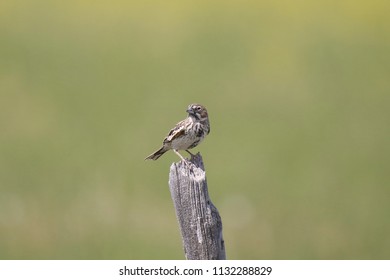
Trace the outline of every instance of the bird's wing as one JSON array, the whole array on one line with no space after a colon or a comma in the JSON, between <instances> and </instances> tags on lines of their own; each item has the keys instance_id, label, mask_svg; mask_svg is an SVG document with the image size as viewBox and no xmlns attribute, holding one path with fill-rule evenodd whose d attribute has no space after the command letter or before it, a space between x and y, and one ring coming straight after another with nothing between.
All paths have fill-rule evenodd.
<instances>
[{"instance_id":1,"label":"bird's wing","mask_svg":"<svg viewBox=\"0 0 390 280\"><path fill-rule=\"evenodd\" d=\"M167 143L171 142L175 139L185 134L185 124L184 120L180 122L171 130L170 131L164 140L163 143Z\"/></svg>"}]
</instances>

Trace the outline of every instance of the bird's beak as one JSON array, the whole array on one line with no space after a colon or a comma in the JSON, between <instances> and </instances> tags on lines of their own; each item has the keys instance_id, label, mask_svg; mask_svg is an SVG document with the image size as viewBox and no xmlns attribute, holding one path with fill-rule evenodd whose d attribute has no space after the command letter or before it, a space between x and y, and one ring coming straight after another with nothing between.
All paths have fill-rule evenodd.
<instances>
[{"instance_id":1,"label":"bird's beak","mask_svg":"<svg viewBox=\"0 0 390 280\"><path fill-rule=\"evenodd\" d=\"M190 114L194 114L194 111L190 108L185 111Z\"/></svg>"}]
</instances>

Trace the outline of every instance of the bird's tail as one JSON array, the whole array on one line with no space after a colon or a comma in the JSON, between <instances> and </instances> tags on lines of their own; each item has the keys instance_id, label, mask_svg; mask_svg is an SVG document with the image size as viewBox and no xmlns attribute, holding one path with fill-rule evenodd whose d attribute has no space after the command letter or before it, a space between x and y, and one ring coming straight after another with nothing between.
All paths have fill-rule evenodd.
<instances>
[{"instance_id":1,"label":"bird's tail","mask_svg":"<svg viewBox=\"0 0 390 280\"><path fill-rule=\"evenodd\" d=\"M151 159L152 160L156 160L160 157L166 152L169 150L164 148L166 147L163 147L161 148L152 154L145 158L145 160Z\"/></svg>"}]
</instances>

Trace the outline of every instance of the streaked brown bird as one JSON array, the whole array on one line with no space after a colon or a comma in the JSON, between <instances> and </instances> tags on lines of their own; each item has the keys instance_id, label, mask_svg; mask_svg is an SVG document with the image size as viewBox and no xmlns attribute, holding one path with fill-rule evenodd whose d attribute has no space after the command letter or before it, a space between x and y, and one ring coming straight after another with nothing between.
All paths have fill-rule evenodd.
<instances>
[{"instance_id":1,"label":"streaked brown bird","mask_svg":"<svg viewBox=\"0 0 390 280\"><path fill-rule=\"evenodd\" d=\"M166 152L172 149L183 161L187 161L183 157L178 151L181 150L185 150L192 155L192 153L188 150L195 147L209 134L210 130L210 125L207 111L205 107L199 104L192 104L188 106L186 112L188 113L188 117L177 124L168 134L163 141L163 146L158 150L152 154L145 158L145 160L149 159L156 160L160 157Z\"/></svg>"}]
</instances>

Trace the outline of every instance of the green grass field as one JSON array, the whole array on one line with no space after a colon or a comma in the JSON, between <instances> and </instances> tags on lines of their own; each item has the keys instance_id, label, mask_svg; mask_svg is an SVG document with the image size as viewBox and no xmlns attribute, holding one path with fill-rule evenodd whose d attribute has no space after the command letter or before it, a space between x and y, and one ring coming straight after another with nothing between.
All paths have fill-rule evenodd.
<instances>
[{"instance_id":1,"label":"green grass field","mask_svg":"<svg viewBox=\"0 0 390 280\"><path fill-rule=\"evenodd\" d=\"M390 259L390 147L390 38L389 1L143 1L16 1L0 2L0 259L184 259L182 243L168 187L169 164L180 159L170 151L156 162L143 161L145 157L158 148L169 129L186 115L187 104L198 102L208 107L212 133L195 151L201 151L205 164L211 198L222 216L227 257L231 259Z\"/></svg>"}]
</instances>

